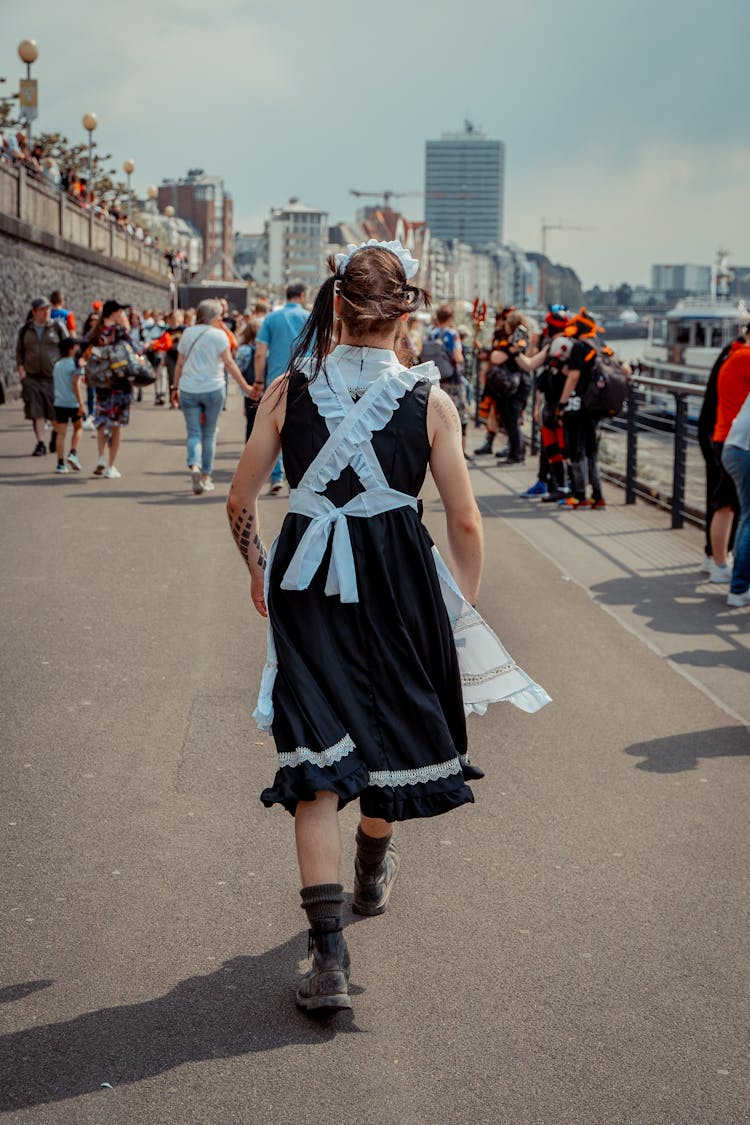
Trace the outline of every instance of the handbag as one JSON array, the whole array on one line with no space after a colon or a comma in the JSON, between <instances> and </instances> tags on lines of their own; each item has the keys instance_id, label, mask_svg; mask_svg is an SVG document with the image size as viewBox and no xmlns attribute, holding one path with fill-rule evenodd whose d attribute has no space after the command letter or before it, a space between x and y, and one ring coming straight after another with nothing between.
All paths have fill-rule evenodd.
<instances>
[{"instance_id":1,"label":"handbag","mask_svg":"<svg viewBox=\"0 0 750 1125\"><path fill-rule=\"evenodd\" d=\"M143 357L138 355L130 344L125 339L108 346L110 372L120 378L126 378L136 386L142 387L152 385L156 380L156 375Z\"/></svg>"}]
</instances>

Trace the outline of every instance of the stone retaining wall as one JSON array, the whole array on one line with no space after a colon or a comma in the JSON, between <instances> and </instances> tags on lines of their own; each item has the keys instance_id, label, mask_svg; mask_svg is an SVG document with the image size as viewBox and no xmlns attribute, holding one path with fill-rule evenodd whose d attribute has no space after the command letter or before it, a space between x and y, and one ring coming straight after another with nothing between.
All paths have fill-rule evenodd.
<instances>
[{"instance_id":1,"label":"stone retaining wall","mask_svg":"<svg viewBox=\"0 0 750 1125\"><path fill-rule=\"evenodd\" d=\"M94 300L116 299L124 303L132 303L137 307L169 307L169 284L157 279L151 280L120 262L105 258L99 253L74 245L0 213L0 382L12 397L17 391L15 348L17 334L28 313L31 299L38 295L48 297L53 289L61 289L81 328Z\"/></svg>"}]
</instances>

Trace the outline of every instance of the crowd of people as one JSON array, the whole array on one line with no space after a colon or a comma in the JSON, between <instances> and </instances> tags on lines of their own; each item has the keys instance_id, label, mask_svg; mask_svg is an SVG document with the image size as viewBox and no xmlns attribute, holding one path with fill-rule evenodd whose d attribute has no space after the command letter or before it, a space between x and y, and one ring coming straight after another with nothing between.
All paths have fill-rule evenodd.
<instances>
[{"instance_id":1,"label":"crowd of people","mask_svg":"<svg viewBox=\"0 0 750 1125\"><path fill-rule=\"evenodd\" d=\"M0 161L24 168L28 174L50 187L63 193L83 210L89 211L99 220L113 224L117 228L145 245L163 251L164 256L174 273L184 265L184 253L171 247L162 248L157 234L129 215L113 193L104 194L96 192L87 175L77 169L67 166L61 167L55 156L47 152L41 143L32 144L30 148L25 132L20 131L9 136L0 135Z\"/></svg>"},{"instance_id":2,"label":"crowd of people","mask_svg":"<svg viewBox=\"0 0 750 1125\"><path fill-rule=\"evenodd\" d=\"M95 303L77 339L75 315L65 307L61 291L34 300L17 341L17 361L26 413L35 430L34 457L46 454L45 423L54 425L49 448L58 450L57 473L80 471L79 444L81 429L96 430L100 454L93 473L110 478L120 476L115 460L123 428L128 424L133 394L141 401L145 389L126 377L112 379L109 387L86 386L85 367L91 349L125 341L151 366L155 405L183 409L187 432L187 462L194 493L212 492L216 431L221 411L226 408L227 379L232 378L243 391L247 441L253 429L258 404L267 386L284 371L308 317L305 285L290 285L285 306L272 311L268 298L259 297L247 312L230 311L226 300L206 300L195 310L134 309L112 301ZM498 310L491 339L474 354L467 328L455 327L453 306L442 304L435 310L429 323L413 314L403 321L395 342L395 353L407 369L430 360L438 368L440 385L456 407L461 426L463 455L468 462L495 454L497 466L520 466L526 462L527 442L521 422L530 412L542 438L536 481L520 494L569 511L606 508L597 454L603 415L591 406L587 393L596 376L601 356L612 351L600 340L600 328L585 308L572 315L563 305L551 305L542 324L511 306ZM707 466L706 547L703 569L712 583L729 583L729 605L750 605L750 498L747 481L747 409L742 409L750 386L750 331L719 356L709 379L698 431ZM473 359L478 361L479 417L486 436L472 454L466 449L471 397L475 389L469 377ZM273 495L284 493L283 463L279 457L272 468L269 485ZM64 456L65 431L73 424L71 451ZM495 453L494 444L502 432L505 446Z\"/></svg>"},{"instance_id":3,"label":"crowd of people","mask_svg":"<svg viewBox=\"0 0 750 1125\"><path fill-rule=\"evenodd\" d=\"M297 313L285 337L278 329L287 319L285 308L272 315L268 298L258 296L250 313L231 311L225 299L208 299L188 310L137 309L114 300L94 301L79 334L75 313L66 306L62 291L56 289L49 298L35 297L16 339L16 361L26 419L32 423L35 439L32 457L57 453L56 475L83 471L78 449L82 430L96 434L99 454L92 474L111 480L122 476L116 462L123 432L129 423L132 400L142 401L153 386L153 406L183 410L187 435L187 465L195 494L214 491L212 475L219 415L226 406L227 378L234 378L243 393L249 434L256 405L272 372L288 361L292 343L307 315L302 306L306 290L297 286L289 303ZM94 374L104 356L124 347L137 363L111 362L104 378ZM283 491L281 463L270 480L272 494ZM65 452L67 428L72 425L72 439L67 457Z\"/></svg>"}]
</instances>

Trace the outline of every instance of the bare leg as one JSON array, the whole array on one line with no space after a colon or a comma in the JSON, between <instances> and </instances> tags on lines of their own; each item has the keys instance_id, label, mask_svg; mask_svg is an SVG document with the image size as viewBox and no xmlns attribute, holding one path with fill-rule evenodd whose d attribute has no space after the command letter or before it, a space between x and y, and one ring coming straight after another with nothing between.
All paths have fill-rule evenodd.
<instances>
[{"instance_id":1,"label":"bare leg","mask_svg":"<svg viewBox=\"0 0 750 1125\"><path fill-rule=\"evenodd\" d=\"M320 884L337 884L339 880L341 845L338 821L338 795L329 791L316 792L316 801L298 803L295 818L295 834L302 887L314 886Z\"/></svg>"},{"instance_id":2,"label":"bare leg","mask_svg":"<svg viewBox=\"0 0 750 1125\"><path fill-rule=\"evenodd\" d=\"M45 419L43 418L33 419L32 423L37 442L43 442L45 434Z\"/></svg>"},{"instance_id":3,"label":"bare leg","mask_svg":"<svg viewBox=\"0 0 750 1125\"><path fill-rule=\"evenodd\" d=\"M710 526L710 536L713 560L718 565L724 565L727 560L728 548L734 514L731 507L724 507L715 511Z\"/></svg>"},{"instance_id":4,"label":"bare leg","mask_svg":"<svg viewBox=\"0 0 750 1125\"><path fill-rule=\"evenodd\" d=\"M82 431L82 422L79 418L73 425L73 433L71 445L71 453L77 453L77 452Z\"/></svg>"},{"instance_id":5,"label":"bare leg","mask_svg":"<svg viewBox=\"0 0 750 1125\"><path fill-rule=\"evenodd\" d=\"M67 423L55 423L55 428L57 435L56 451L58 460L65 460L65 443L67 427Z\"/></svg>"},{"instance_id":6,"label":"bare leg","mask_svg":"<svg viewBox=\"0 0 750 1125\"><path fill-rule=\"evenodd\" d=\"M114 466L120 443L121 429L119 426L114 426L111 434L109 454L109 463L110 467Z\"/></svg>"},{"instance_id":7,"label":"bare leg","mask_svg":"<svg viewBox=\"0 0 750 1125\"><path fill-rule=\"evenodd\" d=\"M360 825L363 832L368 836L375 839L381 839L390 835L393 828L393 823L377 818L370 818L361 813L360 820Z\"/></svg>"},{"instance_id":8,"label":"bare leg","mask_svg":"<svg viewBox=\"0 0 750 1125\"><path fill-rule=\"evenodd\" d=\"M96 436L97 440L97 445L99 457L102 458L104 455L108 440L104 426L100 426L97 430Z\"/></svg>"}]
</instances>

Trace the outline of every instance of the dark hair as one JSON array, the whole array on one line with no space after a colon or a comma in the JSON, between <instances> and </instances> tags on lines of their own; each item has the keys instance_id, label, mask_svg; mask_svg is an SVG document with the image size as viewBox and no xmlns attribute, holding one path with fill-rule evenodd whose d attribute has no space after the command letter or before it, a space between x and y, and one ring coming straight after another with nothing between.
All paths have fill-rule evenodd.
<instances>
[{"instance_id":1,"label":"dark hair","mask_svg":"<svg viewBox=\"0 0 750 1125\"><path fill-rule=\"evenodd\" d=\"M435 312L435 320L438 325L447 323L454 315L454 311L451 305L447 304L440 304Z\"/></svg>"},{"instance_id":2,"label":"dark hair","mask_svg":"<svg viewBox=\"0 0 750 1125\"><path fill-rule=\"evenodd\" d=\"M319 373L326 357L331 350L334 334L334 292L341 295L341 319L353 339L388 331L403 314L415 312L422 304L429 306L431 297L427 291L407 283L402 264L397 255L384 247L369 246L354 253L343 273L337 273L335 259L331 255L327 261L331 274L320 287L313 307L290 360L289 372L298 371L304 358L310 356L312 360L308 381L313 381Z\"/></svg>"},{"instance_id":3,"label":"dark hair","mask_svg":"<svg viewBox=\"0 0 750 1125\"><path fill-rule=\"evenodd\" d=\"M287 301L297 299L305 295L307 291L307 286L301 283L296 283L287 287L286 292L286 297Z\"/></svg>"},{"instance_id":4,"label":"dark hair","mask_svg":"<svg viewBox=\"0 0 750 1125\"><path fill-rule=\"evenodd\" d=\"M58 288L50 294L49 300L53 305L57 304L61 304L63 300L62 292Z\"/></svg>"},{"instance_id":5,"label":"dark hair","mask_svg":"<svg viewBox=\"0 0 750 1125\"><path fill-rule=\"evenodd\" d=\"M67 337L60 342L59 349L61 358L65 358L78 347L79 342L76 338Z\"/></svg>"},{"instance_id":6,"label":"dark hair","mask_svg":"<svg viewBox=\"0 0 750 1125\"><path fill-rule=\"evenodd\" d=\"M243 345L250 345L255 342L260 325L262 319L254 317L250 317L247 321L240 335L240 343Z\"/></svg>"}]
</instances>

